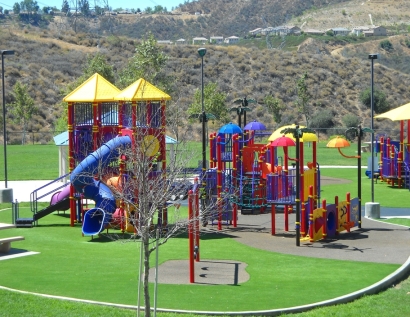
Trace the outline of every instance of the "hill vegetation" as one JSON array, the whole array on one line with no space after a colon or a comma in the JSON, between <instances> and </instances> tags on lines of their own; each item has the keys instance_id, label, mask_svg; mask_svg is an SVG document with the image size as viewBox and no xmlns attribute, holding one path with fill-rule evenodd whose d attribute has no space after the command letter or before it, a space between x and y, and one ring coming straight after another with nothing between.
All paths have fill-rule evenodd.
<instances>
[{"instance_id":1,"label":"hill vegetation","mask_svg":"<svg viewBox=\"0 0 410 317\"><path fill-rule=\"evenodd\" d=\"M202 15L127 15L123 17L103 17L89 21L84 18L76 20L75 29L71 19L57 16L46 26L36 27L11 18L2 20L0 38L3 49L13 49L16 55L6 57L5 69L6 99L7 105L13 101L12 88L17 81L27 85L30 93L40 111L31 120L28 130L36 133L36 142L48 142L50 138L48 132L55 130L55 122L66 110L61 102L68 84L72 83L81 76L88 56L93 56L98 52L107 56L108 61L117 73L123 69L135 52L135 47L141 37L149 30L158 39L216 35L229 36L234 34L242 36L254 28L293 22L311 27L328 27L324 22L320 22L324 16L340 12L341 20L347 17L339 10L345 10L351 24L361 23L367 9L376 2L360 4L356 1L303 1L303 5L294 1L246 1L232 0L218 1L203 0L187 3L173 12L202 12ZM298 112L295 103L297 99L296 82L305 73L312 115L315 126L325 125L320 131L335 134L343 131L347 116L356 116L364 126L370 126L370 110L359 101L359 94L370 86L370 62L367 57L368 53L381 52L381 59L376 61L374 69L375 87L385 93L389 107L393 108L409 102L410 94L407 88L410 82L409 51L410 43L405 25L390 26L396 35L387 38L393 46L389 51L381 49L380 42L385 39L361 39L299 36L287 38L288 46L283 50L266 48L265 38L241 40L240 44L227 46L208 45L204 63L205 83L216 82L219 90L227 94L226 107L231 108L234 99L246 97L256 99L257 103L248 114L248 120L258 120L264 122L271 130L283 124L296 123L304 124L304 116ZM171 90L172 104L186 110L193 101L195 91L200 87L200 59L197 53L198 45L165 45L161 48L169 57L165 70L174 81ZM405 1L384 2L379 5L389 12L388 19L404 23L410 12ZM266 96L277 98L283 106L281 121L276 123L264 103ZM374 123L379 132L396 129L390 133L397 134L398 125L384 120ZM200 126L185 119L192 138L198 137ZM7 127L10 132L22 130L10 122ZM220 123L210 124L210 129L217 129ZM236 116L231 116L232 121L236 122ZM379 13L380 19L386 15ZM7 120L13 119L8 115Z\"/></svg>"}]
</instances>

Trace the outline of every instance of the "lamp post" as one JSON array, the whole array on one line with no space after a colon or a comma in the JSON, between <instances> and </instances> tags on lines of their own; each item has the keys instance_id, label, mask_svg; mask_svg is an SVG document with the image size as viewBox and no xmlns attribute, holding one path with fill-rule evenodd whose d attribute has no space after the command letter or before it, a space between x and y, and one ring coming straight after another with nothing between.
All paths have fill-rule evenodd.
<instances>
[{"instance_id":1,"label":"lamp post","mask_svg":"<svg viewBox=\"0 0 410 317\"><path fill-rule=\"evenodd\" d=\"M201 58L201 107L202 113L201 117L202 125L202 174L203 183L205 178L206 164L206 123L207 119L204 106L204 73L203 69L204 63L204 59L203 59L206 53L206 49L204 48L198 48L198 53Z\"/></svg>"},{"instance_id":2,"label":"lamp post","mask_svg":"<svg viewBox=\"0 0 410 317\"><path fill-rule=\"evenodd\" d=\"M370 129L372 130L371 137L371 202L374 202L374 125L374 73L374 60L378 59L378 54L369 54L368 58L371 60L371 124Z\"/></svg>"},{"instance_id":3,"label":"lamp post","mask_svg":"<svg viewBox=\"0 0 410 317\"><path fill-rule=\"evenodd\" d=\"M6 116L5 97L5 93L4 72L4 55L14 55L14 51L10 50L1 50L2 68L2 87L3 117L3 128L4 148L4 156L5 186L6 190L7 188L7 152L6 145L7 147L6 134Z\"/></svg>"}]
</instances>

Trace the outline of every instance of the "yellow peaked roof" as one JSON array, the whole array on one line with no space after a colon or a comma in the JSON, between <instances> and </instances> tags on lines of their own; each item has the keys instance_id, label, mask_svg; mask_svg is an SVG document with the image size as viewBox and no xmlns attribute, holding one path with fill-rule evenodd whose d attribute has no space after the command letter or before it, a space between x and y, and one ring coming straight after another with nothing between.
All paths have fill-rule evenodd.
<instances>
[{"instance_id":1,"label":"yellow peaked roof","mask_svg":"<svg viewBox=\"0 0 410 317\"><path fill-rule=\"evenodd\" d=\"M124 100L128 101L139 100L170 100L171 98L170 96L159 89L141 77L140 79L135 82L123 90L118 94L115 97L116 100Z\"/></svg>"},{"instance_id":2,"label":"yellow peaked roof","mask_svg":"<svg viewBox=\"0 0 410 317\"><path fill-rule=\"evenodd\" d=\"M63 101L68 102L94 102L113 101L115 96L121 91L103 77L97 73L94 74L82 84L64 98Z\"/></svg>"}]
</instances>

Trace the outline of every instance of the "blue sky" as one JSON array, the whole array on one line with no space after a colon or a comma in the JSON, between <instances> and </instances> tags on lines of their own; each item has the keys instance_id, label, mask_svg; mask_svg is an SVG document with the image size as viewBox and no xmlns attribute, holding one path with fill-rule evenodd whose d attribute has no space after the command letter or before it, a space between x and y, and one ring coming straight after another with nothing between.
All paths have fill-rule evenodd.
<instances>
[{"instance_id":1,"label":"blue sky","mask_svg":"<svg viewBox=\"0 0 410 317\"><path fill-rule=\"evenodd\" d=\"M127 0L88 0L92 8L95 2L99 6L103 7L106 2L114 9L119 8L127 9L126 8L130 9L134 8L135 9L139 8L143 10L147 7L155 7L156 5L160 5L167 8L168 11L170 11L172 7L177 7L180 3L184 3L184 0ZM55 6L60 10L62 5L63 0L36 0L41 9L45 6L49 6L53 7ZM15 2L21 2L21 0L0 0L0 5L5 9L11 10ZM68 0L70 7L75 0Z\"/></svg>"}]
</instances>

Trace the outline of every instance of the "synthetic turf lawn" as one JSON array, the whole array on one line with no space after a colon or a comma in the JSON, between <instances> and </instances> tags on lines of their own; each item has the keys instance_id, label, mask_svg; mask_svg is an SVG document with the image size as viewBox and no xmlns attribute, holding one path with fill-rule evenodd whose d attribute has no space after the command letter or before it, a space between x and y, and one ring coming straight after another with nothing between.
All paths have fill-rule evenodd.
<instances>
[{"instance_id":1,"label":"synthetic turf lawn","mask_svg":"<svg viewBox=\"0 0 410 317\"><path fill-rule=\"evenodd\" d=\"M264 251L241 244L226 236L216 234L204 235L201 244L201 259L222 259L240 261L248 264L247 271L250 275L250 280L237 286L225 285L174 285L160 284L158 288L158 307L192 310L204 310L227 311L271 309L306 304L339 296L365 287L383 278L395 270L399 265L353 262L311 258L287 255ZM35 292L95 300L136 305L137 277L139 258L139 244L135 242L112 241L108 239L92 239L88 237L82 237L80 227L68 227L68 217L54 214L45 217L40 226L32 229L12 229L0 231L0 237L16 235L24 235L27 240L13 243L13 247L41 252L40 254L0 262L0 271L6 273L0 275L0 285ZM185 236L178 236L159 249L159 262L163 262L172 259L187 259L187 250L188 242ZM6 216L4 212L0 212L0 222ZM150 264L154 265L154 255Z\"/></svg>"}]
</instances>

